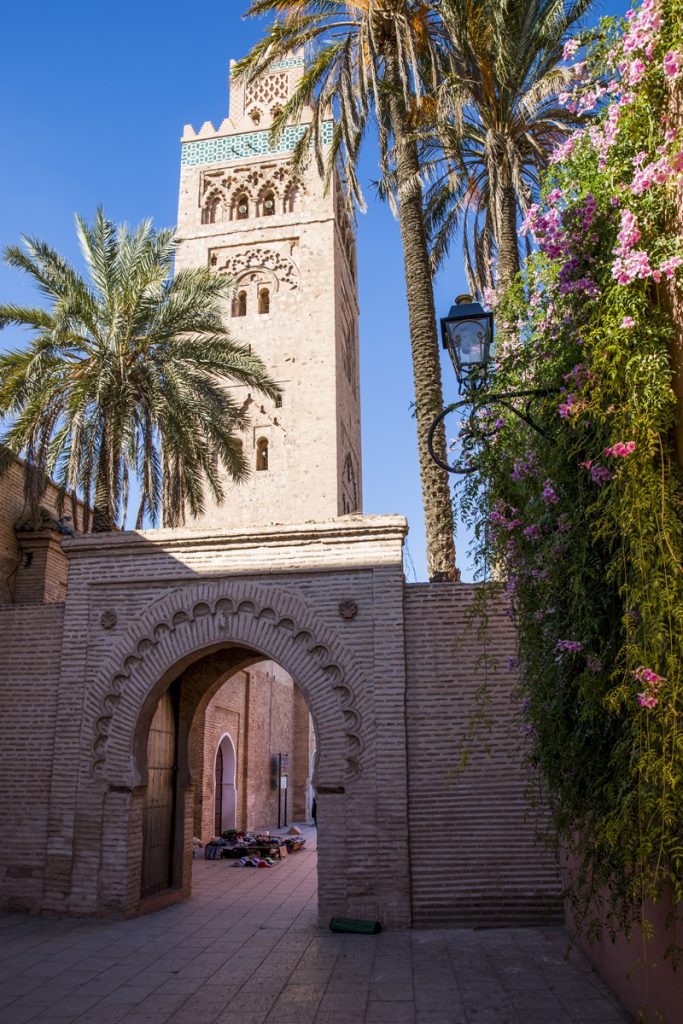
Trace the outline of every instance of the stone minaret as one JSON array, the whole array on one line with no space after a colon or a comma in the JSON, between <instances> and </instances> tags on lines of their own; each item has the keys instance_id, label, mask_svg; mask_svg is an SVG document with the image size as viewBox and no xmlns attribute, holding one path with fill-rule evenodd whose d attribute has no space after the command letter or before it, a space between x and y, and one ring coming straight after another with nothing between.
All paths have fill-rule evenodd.
<instances>
[{"instance_id":1,"label":"stone minaret","mask_svg":"<svg viewBox=\"0 0 683 1024\"><path fill-rule=\"evenodd\" d=\"M276 63L252 86L232 85L229 116L216 130L209 121L197 133L187 125L183 134L178 227L180 242L176 267L207 266L235 281L235 296L225 314L236 337L251 346L283 388L283 398L276 403L238 389L250 415L250 429L241 437L252 475L244 485L228 484L228 498L221 508L209 507L201 526L231 527L325 520L361 510L361 468L358 351L358 318L355 239L337 179L326 196L314 159L298 177L291 164L291 152L303 129L296 125L287 127L275 146L270 144L269 131L274 114L286 100L304 71L304 57L296 55ZM323 142L331 139L332 121L323 127Z\"/></svg>"}]
</instances>

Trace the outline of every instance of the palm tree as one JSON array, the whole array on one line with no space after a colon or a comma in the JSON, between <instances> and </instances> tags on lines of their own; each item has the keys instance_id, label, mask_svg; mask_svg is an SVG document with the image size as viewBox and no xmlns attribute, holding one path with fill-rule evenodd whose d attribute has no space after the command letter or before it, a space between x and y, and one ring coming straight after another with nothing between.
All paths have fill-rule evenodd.
<instances>
[{"instance_id":1,"label":"palm tree","mask_svg":"<svg viewBox=\"0 0 683 1024\"><path fill-rule=\"evenodd\" d=\"M195 517L203 512L206 488L218 503L225 498L220 466L237 482L248 472L233 430L244 425L244 415L224 386L226 379L275 397L279 392L260 361L231 339L222 320L230 294L230 282L203 269L183 270L172 276L176 239L172 229L155 231L147 220L131 231L126 225L117 227L99 209L91 226L77 216L77 232L90 280L84 278L44 242L31 238L4 250L4 262L29 274L49 301L49 309L0 304L0 329L11 324L28 326L34 335L28 347L0 355L0 418L6 426L0 441L0 473L20 454L45 477L53 476L63 491L93 504L92 530L106 532L125 519L129 481L136 476L140 484L138 529L146 517L155 522L162 507L164 525L180 525L187 510Z\"/></svg>"},{"instance_id":2,"label":"palm tree","mask_svg":"<svg viewBox=\"0 0 683 1024\"><path fill-rule=\"evenodd\" d=\"M540 175L548 165L552 150L578 126L579 118L560 103L558 97L575 79L575 71L561 64L564 42L593 2L588 0L441 0L441 17L450 38L449 71L440 89L438 128L426 131L425 159L431 162L434 178L426 196L427 222L431 237L433 266L439 268L455 235L462 230L466 269L472 290L481 294L489 287L509 284L521 269L517 225L538 192Z\"/></svg>"},{"instance_id":3,"label":"palm tree","mask_svg":"<svg viewBox=\"0 0 683 1024\"><path fill-rule=\"evenodd\" d=\"M390 158L396 187L394 200L402 236L414 380L419 459L427 539L428 571L432 579L456 579L452 508L448 476L431 459L427 445L428 428L442 407L441 376L430 261L424 219L419 156L413 121L416 106L425 100L425 88L436 83L437 54L442 43L440 21L435 4L421 0L253 0L246 16L275 16L264 37L236 67L235 73L251 80L267 70L270 63L303 46L308 50L310 62L299 85L273 124L276 136L287 123L299 120L306 105L312 105L313 116L294 153L296 162L307 158L311 145L328 184L339 165L351 199L363 210L363 199L355 172L360 146L371 124L377 124L383 171L388 169ZM334 138L326 157L323 152L321 125L333 110L335 118ZM445 434L442 429L435 444L445 457Z\"/></svg>"}]
</instances>

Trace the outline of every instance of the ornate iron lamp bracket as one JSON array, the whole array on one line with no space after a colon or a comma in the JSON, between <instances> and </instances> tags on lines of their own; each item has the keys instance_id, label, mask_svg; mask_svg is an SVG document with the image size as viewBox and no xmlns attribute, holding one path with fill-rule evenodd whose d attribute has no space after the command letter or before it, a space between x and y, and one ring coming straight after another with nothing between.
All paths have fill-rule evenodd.
<instances>
[{"instance_id":1,"label":"ornate iron lamp bracket","mask_svg":"<svg viewBox=\"0 0 683 1024\"><path fill-rule=\"evenodd\" d=\"M536 389L522 391L498 393L472 392L465 398L444 408L431 425L428 435L428 446L431 457L439 467L450 473L461 475L472 475L479 468L475 465L462 466L457 463L451 464L444 461L434 450L434 438L437 430L447 416L462 408L471 407L468 419L468 427L461 435L463 440L477 436L484 439L495 435L495 430L486 430L479 426L474 426L473 419L481 409L499 405L513 413L537 433L547 438L548 434L534 420L530 410L535 399L547 397L555 393L552 389Z\"/></svg>"}]
</instances>

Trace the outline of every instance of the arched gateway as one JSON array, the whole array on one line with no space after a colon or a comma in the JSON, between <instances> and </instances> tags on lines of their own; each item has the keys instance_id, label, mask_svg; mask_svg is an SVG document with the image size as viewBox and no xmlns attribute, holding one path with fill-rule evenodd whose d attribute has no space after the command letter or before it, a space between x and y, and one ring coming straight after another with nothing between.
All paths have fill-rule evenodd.
<instances>
[{"instance_id":1,"label":"arched gateway","mask_svg":"<svg viewBox=\"0 0 683 1024\"><path fill-rule=\"evenodd\" d=\"M367 805L371 788L363 735L363 718L368 702L368 686L360 663L334 630L322 624L312 608L291 592L258 584L231 580L185 586L154 603L136 625L122 633L87 697L85 724L91 728L89 799L80 811L90 824L101 815L103 850L117 849L118 857L109 863L98 884L98 912L134 913L140 908L141 890L143 809L147 785L146 744L150 725L161 697L173 683L180 699L176 848L171 882L176 896L189 893L191 852L186 839L191 833L195 779L191 778L188 751L199 713L230 674L266 657L278 663L294 678L307 700L316 728L319 755L316 773L320 835L320 895L340 890L347 865L346 820L353 821L353 807Z\"/></svg>"},{"instance_id":2,"label":"arched gateway","mask_svg":"<svg viewBox=\"0 0 683 1024\"><path fill-rule=\"evenodd\" d=\"M212 798L215 746L223 735L206 726L214 696L244 668L258 681L257 662L272 661L297 684L297 714L313 716L317 754L314 779L319 827L318 889L320 922L335 916L378 918L387 926L533 923L557 911L556 865L537 844L524 793L527 782L510 703L511 677L505 665L515 640L502 601L490 612L486 645L476 632L475 588L459 584L405 585L401 563L405 523L400 517L348 517L332 521L244 530L188 529L80 536L62 543L69 565L66 601L0 608L4 645L0 646L0 764L11 783L0 794L0 818L6 834L0 850L0 906L59 915L133 915L147 908L142 904L144 815L152 808L164 822L169 849L168 875L159 870L148 842L146 893L170 891L174 899L189 894L194 803ZM474 753L465 774L454 782L451 771L468 745L471 714L478 712L483 660L490 694L491 755ZM178 758L153 761L160 799L149 802L148 739L156 712L155 733ZM210 782L201 786L195 753L209 748ZM306 765L312 738L309 730L307 744L295 752L294 763ZM43 764L35 766L36 743L48 752ZM169 771L173 771L173 808L168 810Z\"/></svg>"}]
</instances>

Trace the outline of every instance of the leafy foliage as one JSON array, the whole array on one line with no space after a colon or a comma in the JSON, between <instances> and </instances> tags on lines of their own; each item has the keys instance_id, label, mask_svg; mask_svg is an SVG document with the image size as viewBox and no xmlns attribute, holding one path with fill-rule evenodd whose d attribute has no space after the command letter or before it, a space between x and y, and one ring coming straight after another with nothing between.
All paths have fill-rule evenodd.
<instances>
[{"instance_id":1,"label":"leafy foliage","mask_svg":"<svg viewBox=\"0 0 683 1024\"><path fill-rule=\"evenodd\" d=\"M434 264L438 267L446 256L453 238L462 233L466 268L471 289L480 294L494 285L493 262L498 255L498 281L508 281L520 270L516 226L538 194L540 178L556 145L579 124L578 115L561 104L559 98L575 81L575 70L563 64L563 44L591 5L592 0L500 0L442 0L441 14L449 41L445 76L439 88L436 126L425 133L425 156L431 165L432 180L426 198Z\"/></svg>"},{"instance_id":2,"label":"leafy foliage","mask_svg":"<svg viewBox=\"0 0 683 1024\"><path fill-rule=\"evenodd\" d=\"M462 507L475 523L480 570L505 577L518 634L519 709L529 735L530 760L543 782L562 847L568 852L575 917L586 930L598 927L603 910L609 930L627 930L634 920L646 925L646 901L672 897L674 906L683 900L683 688L683 479L675 445L676 398L672 388L672 352L678 342L664 290L677 288L682 242L676 230L677 196L683 170L683 125L673 123L673 98L683 66L683 6L679 0L646 1L624 24L604 21L579 85L566 101L579 111L601 106L597 120L565 143L544 183L543 204L532 207L523 230L532 231L539 246L520 279L498 301L497 316L504 329L493 391L539 389L532 413L540 434L509 411L481 400L462 436L466 456L478 469L461 490Z\"/></svg>"},{"instance_id":3,"label":"leafy foliage","mask_svg":"<svg viewBox=\"0 0 683 1024\"><path fill-rule=\"evenodd\" d=\"M0 357L0 417L4 423L0 472L19 454L42 474L54 477L64 493L80 494L87 505L95 504L94 530L107 530L124 519L129 479L137 475L141 485L138 528L146 517L154 521L163 505L164 525L183 523L186 510L195 516L203 512L205 487L219 503L225 496L220 470L223 465L234 480L245 478L247 467L233 432L244 424L244 414L224 385L229 380L273 396L280 392L259 360L231 339L222 322L232 286L226 278L201 269L172 271L177 241L172 230L155 231L148 220L132 231L125 226L117 227L99 210L91 226L77 217L78 237L91 280L86 280L42 240L25 238L23 247L7 247L4 262L29 274L49 303L49 309L0 305L0 329L12 323L27 326L35 336L26 349L9 351Z\"/></svg>"}]
</instances>

